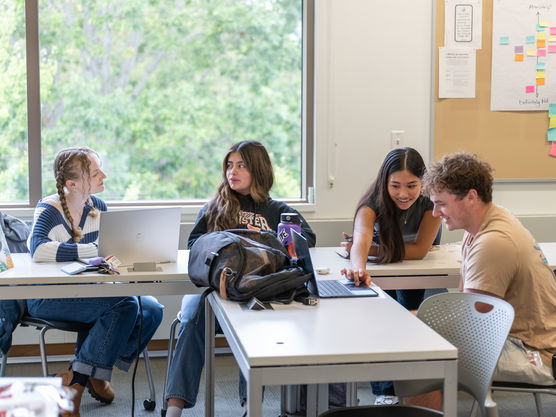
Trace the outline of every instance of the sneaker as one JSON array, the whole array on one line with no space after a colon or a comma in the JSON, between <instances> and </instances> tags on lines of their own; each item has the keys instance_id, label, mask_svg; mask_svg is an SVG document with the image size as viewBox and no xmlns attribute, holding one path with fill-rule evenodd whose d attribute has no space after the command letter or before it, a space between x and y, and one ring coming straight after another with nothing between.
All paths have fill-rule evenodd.
<instances>
[{"instance_id":1,"label":"sneaker","mask_svg":"<svg viewBox=\"0 0 556 417\"><path fill-rule=\"evenodd\" d=\"M374 404L377 405L394 405L399 403L399 400L397 396L385 395L379 395L377 396L376 396Z\"/></svg>"}]
</instances>

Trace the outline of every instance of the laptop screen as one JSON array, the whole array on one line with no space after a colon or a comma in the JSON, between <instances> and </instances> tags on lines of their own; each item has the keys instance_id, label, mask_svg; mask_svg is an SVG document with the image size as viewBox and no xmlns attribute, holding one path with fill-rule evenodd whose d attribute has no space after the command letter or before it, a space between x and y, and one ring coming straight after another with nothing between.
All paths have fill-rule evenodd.
<instances>
[{"instance_id":1,"label":"laptop screen","mask_svg":"<svg viewBox=\"0 0 556 417\"><path fill-rule=\"evenodd\" d=\"M303 269L305 273L310 274L310 278L308 282L308 287L309 291L313 294L318 294L316 279L310 253L309 247L306 239L300 234L297 231L293 230L292 231L294 246L296 252L297 258L297 265Z\"/></svg>"},{"instance_id":2,"label":"laptop screen","mask_svg":"<svg viewBox=\"0 0 556 417\"><path fill-rule=\"evenodd\" d=\"M119 259L123 266L128 266L138 263L155 262L153 263L176 262L178 253L181 207L166 207L164 208L151 208L102 212L100 216L99 243L99 255L103 257L114 255Z\"/></svg>"}]
</instances>

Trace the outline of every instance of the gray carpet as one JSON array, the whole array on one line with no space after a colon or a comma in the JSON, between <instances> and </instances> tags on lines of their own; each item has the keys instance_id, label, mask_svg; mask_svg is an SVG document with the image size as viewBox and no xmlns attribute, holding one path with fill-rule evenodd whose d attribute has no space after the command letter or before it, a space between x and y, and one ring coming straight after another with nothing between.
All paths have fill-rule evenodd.
<instances>
[{"instance_id":1,"label":"gray carpet","mask_svg":"<svg viewBox=\"0 0 556 417\"><path fill-rule=\"evenodd\" d=\"M239 404L237 394L238 370L232 355L221 355L216 358L217 363L216 374L216 409L215 416L220 417L239 417L244 413ZM131 416L131 373L126 373L116 370L113 377L113 384L116 390L116 398L113 404L106 406L101 406L86 393L83 398L81 417L114 417ZM149 392L142 363L139 364L136 381L135 417L160 417L161 401L166 364L166 358L151 358L155 381L157 406L155 411L149 413L143 409L143 400L147 398ZM500 417L536 417L533 395L506 393L495 393L494 399L498 404ZM264 417L278 417L280 409L280 391L278 387L269 387L265 390L264 405ZM6 376L36 376L41 374L40 363L8 364ZM197 405L193 409L185 410L182 416L187 417L191 416L200 417L204 416L204 388L202 383ZM458 417L468 417L472 402L469 396L463 393L459 395L458 408ZM361 383L358 387L358 397L361 404L369 404L374 400L368 383ZM544 411L546 417L556 417L556 397L544 395L543 400ZM68 362L51 363L49 371L54 372L62 371Z\"/></svg>"}]
</instances>

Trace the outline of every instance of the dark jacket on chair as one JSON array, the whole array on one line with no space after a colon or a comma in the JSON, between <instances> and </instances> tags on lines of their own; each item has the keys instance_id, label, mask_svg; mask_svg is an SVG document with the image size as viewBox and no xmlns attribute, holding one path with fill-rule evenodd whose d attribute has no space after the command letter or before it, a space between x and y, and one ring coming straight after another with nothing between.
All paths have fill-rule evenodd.
<instances>
[{"instance_id":1,"label":"dark jacket on chair","mask_svg":"<svg viewBox=\"0 0 556 417\"><path fill-rule=\"evenodd\" d=\"M26 309L26 304L24 300L0 300L0 350L6 355L11 346L12 338L12 333L19 323ZM28 251L26 242L30 232L29 226L22 221L14 217L0 213L0 228L1 226L11 253L23 253Z\"/></svg>"}]
</instances>

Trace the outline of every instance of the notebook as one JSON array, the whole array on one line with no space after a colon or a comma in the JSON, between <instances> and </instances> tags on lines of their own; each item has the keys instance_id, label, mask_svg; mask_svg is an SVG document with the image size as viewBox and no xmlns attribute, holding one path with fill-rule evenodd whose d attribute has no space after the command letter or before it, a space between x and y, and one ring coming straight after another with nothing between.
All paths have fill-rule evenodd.
<instances>
[{"instance_id":1,"label":"notebook","mask_svg":"<svg viewBox=\"0 0 556 417\"><path fill-rule=\"evenodd\" d=\"M104 257L111 255L117 256L121 263L120 267L127 266L136 266L138 271L140 266L146 270L153 270L151 266L160 263L176 262L178 253L181 207L165 207L163 208L149 208L102 212L100 216L99 241L99 256Z\"/></svg>"},{"instance_id":2,"label":"notebook","mask_svg":"<svg viewBox=\"0 0 556 417\"><path fill-rule=\"evenodd\" d=\"M375 297L379 295L374 289L363 286L355 286L353 282L346 279L340 280L317 280L312 263L308 244L305 238L293 229L293 240L297 258L297 263L311 277L307 285L308 289L311 294L320 298L337 298L360 297Z\"/></svg>"}]
</instances>

